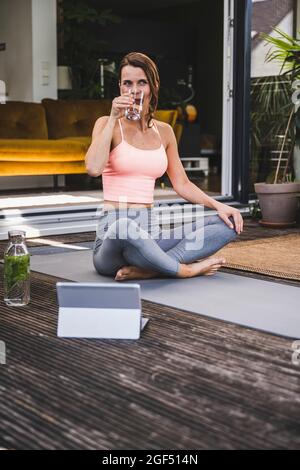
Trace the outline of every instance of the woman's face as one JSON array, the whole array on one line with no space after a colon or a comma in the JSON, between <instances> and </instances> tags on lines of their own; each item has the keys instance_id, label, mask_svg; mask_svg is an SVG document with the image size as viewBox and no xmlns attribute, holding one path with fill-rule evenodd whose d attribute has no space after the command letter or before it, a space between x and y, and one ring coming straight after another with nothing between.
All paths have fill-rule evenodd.
<instances>
[{"instance_id":1,"label":"woman's face","mask_svg":"<svg viewBox=\"0 0 300 470\"><path fill-rule=\"evenodd\" d=\"M151 98L151 94L150 85L146 75L142 68L129 65L127 65L122 68L121 73L121 81L119 82L120 90L120 94L124 94L128 92L129 89L143 90L144 94L144 98L143 111L148 111Z\"/></svg>"}]
</instances>

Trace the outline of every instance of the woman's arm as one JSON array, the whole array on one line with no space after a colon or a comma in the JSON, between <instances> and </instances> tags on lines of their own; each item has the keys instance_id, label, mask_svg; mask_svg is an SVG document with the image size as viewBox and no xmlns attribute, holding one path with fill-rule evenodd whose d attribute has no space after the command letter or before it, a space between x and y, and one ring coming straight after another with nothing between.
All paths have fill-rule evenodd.
<instances>
[{"instance_id":1,"label":"woman's arm","mask_svg":"<svg viewBox=\"0 0 300 470\"><path fill-rule=\"evenodd\" d=\"M98 118L95 124L92 135L92 142L86 154L85 158L85 162L87 173L91 176L95 177L100 176L102 172L105 167L109 157L111 142L115 125L116 119L110 116L105 116Z\"/></svg>"},{"instance_id":2,"label":"woman's arm","mask_svg":"<svg viewBox=\"0 0 300 470\"><path fill-rule=\"evenodd\" d=\"M122 117L126 108L133 103L133 98L127 93L113 99L110 116L105 116L98 118L94 126L92 137L92 142L86 154L85 159L86 170L90 176L100 176L106 165L109 158L111 143L116 120Z\"/></svg>"},{"instance_id":3,"label":"woman's arm","mask_svg":"<svg viewBox=\"0 0 300 470\"><path fill-rule=\"evenodd\" d=\"M193 203L202 205L217 210L220 217L230 228L234 228L229 218L231 215L234 220L237 233L240 233L243 229L243 220L240 212L236 209L217 201L203 192L203 191L190 181L186 173L179 156L176 138L173 130L171 126L167 124L167 145L166 150L168 158L168 164L167 173L174 189L181 197Z\"/></svg>"}]
</instances>

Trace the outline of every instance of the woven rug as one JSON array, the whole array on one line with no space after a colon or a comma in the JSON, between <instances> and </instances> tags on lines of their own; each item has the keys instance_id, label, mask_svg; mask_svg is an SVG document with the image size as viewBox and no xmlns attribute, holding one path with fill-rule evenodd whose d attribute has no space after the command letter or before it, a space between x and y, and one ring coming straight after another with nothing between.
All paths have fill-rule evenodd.
<instances>
[{"instance_id":1,"label":"woven rug","mask_svg":"<svg viewBox=\"0 0 300 470\"><path fill-rule=\"evenodd\" d=\"M267 238L258 240L242 241L238 243L232 243L226 246L217 252L218 255L224 255L226 259L226 267L236 269L269 275L286 279L300 280L300 234L290 234L282 236Z\"/></svg>"}]
</instances>

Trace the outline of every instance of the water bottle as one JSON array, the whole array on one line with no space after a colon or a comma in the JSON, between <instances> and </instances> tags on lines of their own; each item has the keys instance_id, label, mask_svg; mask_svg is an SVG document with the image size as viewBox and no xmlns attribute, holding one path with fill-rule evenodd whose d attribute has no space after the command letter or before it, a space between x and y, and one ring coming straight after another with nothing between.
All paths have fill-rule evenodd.
<instances>
[{"instance_id":1,"label":"water bottle","mask_svg":"<svg viewBox=\"0 0 300 470\"><path fill-rule=\"evenodd\" d=\"M27 248L25 238L26 232L21 230L12 230L7 233L9 238L7 247L4 253L4 300L7 305L14 306L23 306L28 304L30 300L30 255Z\"/></svg>"}]
</instances>

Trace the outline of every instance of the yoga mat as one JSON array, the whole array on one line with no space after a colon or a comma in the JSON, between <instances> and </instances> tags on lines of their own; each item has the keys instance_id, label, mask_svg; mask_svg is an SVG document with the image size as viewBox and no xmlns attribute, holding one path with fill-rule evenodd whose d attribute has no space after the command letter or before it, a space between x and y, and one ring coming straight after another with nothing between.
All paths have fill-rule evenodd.
<instances>
[{"instance_id":1,"label":"yoga mat","mask_svg":"<svg viewBox=\"0 0 300 470\"><path fill-rule=\"evenodd\" d=\"M141 280L121 281L129 283L139 283L141 287L141 295L143 299L202 315L271 333L292 338L300 338L300 288L292 286L255 279L219 271L214 276L200 276L188 279L164 278ZM31 270L40 272L74 281L117 282L113 278L99 275L94 268L92 260L92 249L78 252L44 255L31 255Z\"/></svg>"}]
</instances>

